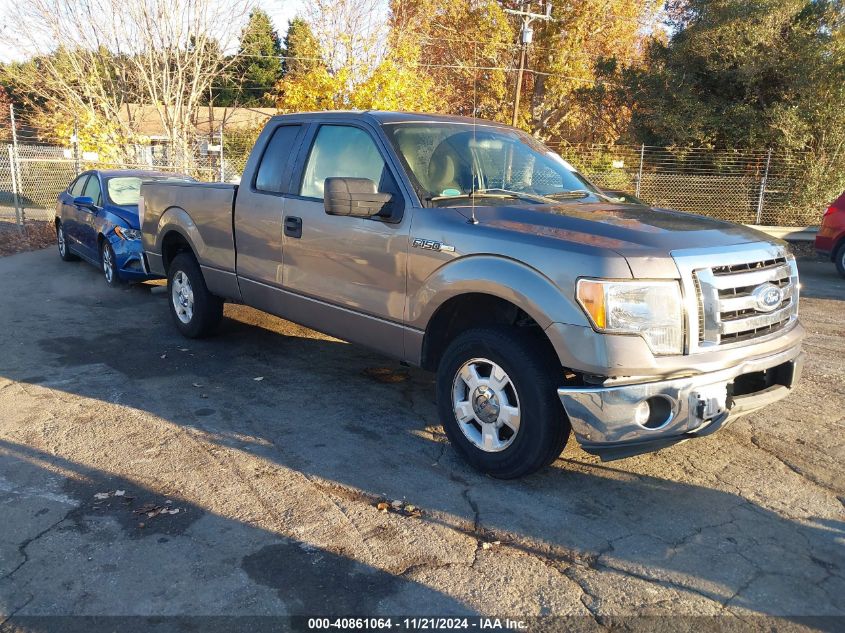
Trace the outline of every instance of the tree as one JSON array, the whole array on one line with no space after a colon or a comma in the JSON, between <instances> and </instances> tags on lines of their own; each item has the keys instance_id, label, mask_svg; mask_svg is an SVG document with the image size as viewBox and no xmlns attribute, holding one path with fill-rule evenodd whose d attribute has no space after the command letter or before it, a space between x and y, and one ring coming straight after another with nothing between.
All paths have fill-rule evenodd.
<instances>
[{"instance_id":1,"label":"tree","mask_svg":"<svg viewBox=\"0 0 845 633\"><path fill-rule=\"evenodd\" d=\"M410 40L400 37L398 32L390 31L383 42L376 44L372 34L363 33L357 38L338 35L344 41L338 45L337 39L329 36L326 25L333 20L323 17L322 21L323 37L319 39L309 20L298 18L291 21L284 43L285 62L283 79L276 85L276 106L283 111L338 109L377 109L433 111L441 105L431 80L424 72L420 73L420 49ZM340 23L348 26L357 22L353 12L348 12ZM355 50L372 56L368 59L357 55ZM375 57L375 48L382 49L381 57Z\"/></svg>"},{"instance_id":2,"label":"tree","mask_svg":"<svg viewBox=\"0 0 845 633\"><path fill-rule=\"evenodd\" d=\"M248 23L242 32L238 54L238 59L233 68L233 75L238 88L238 101L244 105L269 106L273 104L273 97L268 95L282 76L282 47L280 38L273 26L269 15L261 9L254 9L250 14Z\"/></svg>"},{"instance_id":3,"label":"tree","mask_svg":"<svg viewBox=\"0 0 845 633\"><path fill-rule=\"evenodd\" d=\"M845 17L841 2L822 0L757 0L753 3L740 0L675 0L669 3L673 36L668 42L651 44L644 67L630 78L628 86L635 104L633 134L655 144L699 144L723 147L751 147L768 146L804 148L828 138L837 130L845 130L845 111L840 107L845 89Z\"/></svg>"},{"instance_id":4,"label":"tree","mask_svg":"<svg viewBox=\"0 0 845 633\"><path fill-rule=\"evenodd\" d=\"M55 121L57 116L65 125L74 120L101 127L115 145L135 139L138 134L137 106L141 104L154 107L177 160L189 160L192 153L193 121L217 79L234 60L222 56L248 9L247 0L138 0L131 2L116 0L21 0L17 4L15 29L23 46L34 55L28 63L10 65L5 70L6 79L19 87L27 105Z\"/></svg>"},{"instance_id":5,"label":"tree","mask_svg":"<svg viewBox=\"0 0 845 633\"><path fill-rule=\"evenodd\" d=\"M610 98L603 74L615 74L639 63L646 34L651 31L661 3L654 0L583 0L576 3L553 3L552 21L535 23L534 43L529 50L529 67L535 72L529 75L526 88L530 95L519 115L520 125L543 139L566 139L585 142L614 142L628 119L629 111Z\"/></svg>"},{"instance_id":6,"label":"tree","mask_svg":"<svg viewBox=\"0 0 845 633\"><path fill-rule=\"evenodd\" d=\"M415 42L420 49L418 74L429 78L446 110L451 113L509 122L510 83L516 74L507 70L514 67L517 51L514 25L499 3L492 0L392 0L390 7L390 27L395 40Z\"/></svg>"},{"instance_id":7,"label":"tree","mask_svg":"<svg viewBox=\"0 0 845 633\"><path fill-rule=\"evenodd\" d=\"M282 75L302 73L311 70L324 63L321 57L321 50L316 38L307 21L300 17L296 17L289 22L288 29L285 36L282 49L283 60L282 65Z\"/></svg>"},{"instance_id":8,"label":"tree","mask_svg":"<svg viewBox=\"0 0 845 633\"><path fill-rule=\"evenodd\" d=\"M812 209L845 190L845 45L845 6L838 0L675 0L667 3L673 35L668 41L650 44L643 67L629 75L624 85L633 113L630 135L636 140L655 145L706 146L721 148L770 148L793 155L794 167L802 172L801 198L793 200L794 206Z\"/></svg>"}]
</instances>

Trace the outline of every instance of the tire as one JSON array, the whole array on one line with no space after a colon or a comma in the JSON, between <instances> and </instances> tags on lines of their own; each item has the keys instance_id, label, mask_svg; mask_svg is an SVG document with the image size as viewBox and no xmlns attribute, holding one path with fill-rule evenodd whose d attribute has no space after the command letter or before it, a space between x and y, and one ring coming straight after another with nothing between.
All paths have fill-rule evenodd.
<instances>
[{"instance_id":1,"label":"tire","mask_svg":"<svg viewBox=\"0 0 845 633\"><path fill-rule=\"evenodd\" d=\"M67 241L62 224L60 221L56 223L57 248L61 259L66 262L74 261L78 261L79 258L71 253Z\"/></svg>"},{"instance_id":2,"label":"tire","mask_svg":"<svg viewBox=\"0 0 845 633\"><path fill-rule=\"evenodd\" d=\"M119 273L117 267L115 254L112 245L105 239L100 248L100 255L101 269L104 275L105 280L108 286L112 288L117 288L123 286L123 280L119 277Z\"/></svg>"},{"instance_id":3,"label":"tire","mask_svg":"<svg viewBox=\"0 0 845 633\"><path fill-rule=\"evenodd\" d=\"M838 272L845 279L845 242L839 246L834 257L835 264Z\"/></svg>"},{"instance_id":4,"label":"tire","mask_svg":"<svg viewBox=\"0 0 845 633\"><path fill-rule=\"evenodd\" d=\"M209 336L214 333L222 319L223 311L223 300L209 292L206 285L198 263L192 253L184 252L175 256L168 269L168 294L171 314L176 325L182 335L188 338L201 338Z\"/></svg>"},{"instance_id":5,"label":"tire","mask_svg":"<svg viewBox=\"0 0 845 633\"><path fill-rule=\"evenodd\" d=\"M570 432L570 426L556 392L563 374L559 362L533 333L514 327L490 327L470 330L456 337L448 347L441 360L436 377L438 410L450 442L467 462L479 471L501 479L517 478L534 472L553 462L562 452ZM480 379L473 390L473 368ZM514 433L513 417L518 419Z\"/></svg>"}]
</instances>

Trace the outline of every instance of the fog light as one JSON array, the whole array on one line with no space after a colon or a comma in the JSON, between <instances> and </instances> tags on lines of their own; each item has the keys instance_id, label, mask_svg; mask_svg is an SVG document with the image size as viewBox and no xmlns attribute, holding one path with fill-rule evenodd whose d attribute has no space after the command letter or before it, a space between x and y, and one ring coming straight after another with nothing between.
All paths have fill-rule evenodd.
<instances>
[{"instance_id":1,"label":"fog light","mask_svg":"<svg viewBox=\"0 0 845 633\"><path fill-rule=\"evenodd\" d=\"M647 426L650 415L650 406L648 401L642 401L635 407L634 414L634 419L635 423L641 426Z\"/></svg>"},{"instance_id":2,"label":"fog light","mask_svg":"<svg viewBox=\"0 0 845 633\"><path fill-rule=\"evenodd\" d=\"M654 430L661 428L670 422L674 415L672 403L667 397L661 396L653 396L639 403L634 410L634 419L635 423L643 427Z\"/></svg>"}]
</instances>

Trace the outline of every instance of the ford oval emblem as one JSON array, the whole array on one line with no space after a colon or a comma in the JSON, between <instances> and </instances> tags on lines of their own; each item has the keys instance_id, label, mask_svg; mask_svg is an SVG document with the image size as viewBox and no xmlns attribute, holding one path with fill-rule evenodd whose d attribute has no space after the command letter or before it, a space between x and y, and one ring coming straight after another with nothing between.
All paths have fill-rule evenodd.
<instances>
[{"instance_id":1,"label":"ford oval emblem","mask_svg":"<svg viewBox=\"0 0 845 633\"><path fill-rule=\"evenodd\" d=\"M783 290L777 286L770 283L766 283L755 288L752 294L755 301L757 310L763 312L770 312L779 307L783 300Z\"/></svg>"}]
</instances>

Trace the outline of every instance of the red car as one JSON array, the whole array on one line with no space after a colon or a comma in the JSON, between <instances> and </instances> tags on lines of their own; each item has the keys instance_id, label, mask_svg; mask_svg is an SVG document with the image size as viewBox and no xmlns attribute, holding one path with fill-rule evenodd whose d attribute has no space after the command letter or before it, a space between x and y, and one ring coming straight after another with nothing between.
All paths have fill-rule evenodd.
<instances>
[{"instance_id":1,"label":"red car","mask_svg":"<svg viewBox=\"0 0 845 633\"><path fill-rule=\"evenodd\" d=\"M836 265L839 274L845 277L845 192L838 199L834 201L824 214L820 228L815 240L815 249L820 254L831 259Z\"/></svg>"}]
</instances>

